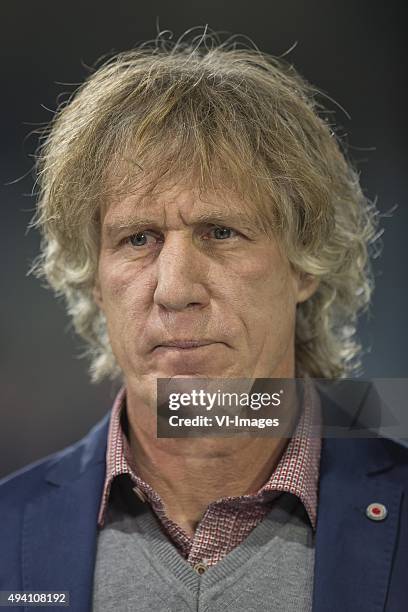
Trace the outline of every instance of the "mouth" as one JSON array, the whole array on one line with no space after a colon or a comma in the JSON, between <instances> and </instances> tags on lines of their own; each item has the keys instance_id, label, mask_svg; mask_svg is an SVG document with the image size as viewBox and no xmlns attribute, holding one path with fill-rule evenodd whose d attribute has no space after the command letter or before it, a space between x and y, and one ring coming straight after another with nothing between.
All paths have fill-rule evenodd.
<instances>
[{"instance_id":1,"label":"mouth","mask_svg":"<svg viewBox=\"0 0 408 612\"><path fill-rule=\"evenodd\" d=\"M171 341L158 345L154 347L153 351L163 350L184 351L196 350L201 348L215 344L215 342L209 340L207 341L197 341L191 340L183 341Z\"/></svg>"}]
</instances>

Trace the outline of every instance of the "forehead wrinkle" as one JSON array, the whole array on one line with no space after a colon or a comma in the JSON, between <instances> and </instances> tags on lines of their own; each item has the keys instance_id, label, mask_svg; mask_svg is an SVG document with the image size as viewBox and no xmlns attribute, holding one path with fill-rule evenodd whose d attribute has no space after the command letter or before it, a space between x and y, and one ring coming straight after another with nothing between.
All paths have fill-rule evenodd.
<instances>
[{"instance_id":1,"label":"forehead wrinkle","mask_svg":"<svg viewBox=\"0 0 408 612\"><path fill-rule=\"evenodd\" d=\"M177 194L161 192L160 194L145 194L140 197L135 197L135 194L126 197L115 206L116 212L109 206L105 216L106 226L113 231L120 229L142 225L153 225L167 227L167 207L177 205L179 195L185 189L181 188ZM242 228L250 230L260 230L256 211L244 206L231 206L231 199L217 195L215 199L221 200L226 208L220 209L213 197L209 193L205 196L201 191L197 198L197 193L189 193L189 205L186 212L178 211L178 214L185 226L196 226L202 224L220 224L224 223L237 224ZM184 217L190 215L190 222ZM204 206L199 206L200 201ZM182 202L186 202L183 197Z\"/></svg>"}]
</instances>

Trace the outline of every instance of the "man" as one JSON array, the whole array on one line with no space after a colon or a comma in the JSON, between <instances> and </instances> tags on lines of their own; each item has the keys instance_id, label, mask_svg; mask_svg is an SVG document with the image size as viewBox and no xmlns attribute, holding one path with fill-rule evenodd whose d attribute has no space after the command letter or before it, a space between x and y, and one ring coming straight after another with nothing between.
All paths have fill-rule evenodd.
<instances>
[{"instance_id":1,"label":"man","mask_svg":"<svg viewBox=\"0 0 408 612\"><path fill-rule=\"evenodd\" d=\"M360 347L354 337L357 315L369 304L372 287L368 249L375 236L376 212L365 198L328 121L320 116L316 93L290 66L259 52L226 45L199 47L181 43L143 47L117 56L100 67L57 114L43 142L38 163L40 193L37 222L43 233L43 249L36 268L65 299L78 333L88 342L93 381L112 375L123 383L111 412L80 442L5 479L1 484L1 543L0 588L8 591L69 592L71 609L82 610L344 610L403 610L407 591L405 572L408 561L407 507L408 453L402 445L382 438L340 439L310 435L315 423L322 427L338 406L313 385L312 378L346 378L358 368ZM298 413L290 428L279 436L157 438L156 385L159 378L292 379L296 377L306 382Z\"/></svg>"}]
</instances>

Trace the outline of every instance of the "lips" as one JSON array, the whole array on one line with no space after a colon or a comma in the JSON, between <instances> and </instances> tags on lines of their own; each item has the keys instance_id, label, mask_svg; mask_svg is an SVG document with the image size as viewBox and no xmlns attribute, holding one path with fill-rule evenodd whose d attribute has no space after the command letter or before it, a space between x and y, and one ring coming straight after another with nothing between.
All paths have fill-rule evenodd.
<instances>
[{"instance_id":1,"label":"lips","mask_svg":"<svg viewBox=\"0 0 408 612\"><path fill-rule=\"evenodd\" d=\"M158 348L169 348L184 349L188 349L197 348L202 346L206 346L215 342L212 340L173 340L171 341L166 341L154 347L154 350Z\"/></svg>"}]
</instances>

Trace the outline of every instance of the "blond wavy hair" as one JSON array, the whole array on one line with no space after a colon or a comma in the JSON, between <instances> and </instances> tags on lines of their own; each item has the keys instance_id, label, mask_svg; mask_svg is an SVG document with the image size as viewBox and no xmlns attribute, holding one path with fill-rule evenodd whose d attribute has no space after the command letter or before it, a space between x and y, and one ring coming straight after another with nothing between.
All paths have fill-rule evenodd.
<instances>
[{"instance_id":1,"label":"blond wavy hair","mask_svg":"<svg viewBox=\"0 0 408 612\"><path fill-rule=\"evenodd\" d=\"M266 231L279 238L294 269L318 277L320 282L314 295L297 306L295 342L296 370L318 378L340 378L360 372L362 348L356 338L357 316L368 308L374 284L371 266L371 248L377 240L378 210L364 197L356 170L352 166L322 103L322 94L301 77L289 63L253 48L240 48L232 40L222 42L206 35L198 41L182 39L174 43L161 38L105 60L58 110L41 138L37 159L38 207L33 224L42 231L42 248L32 270L64 298L75 329L86 342L93 381L121 375L109 342L104 317L92 298L98 262L101 205L120 190L125 193L143 183L145 191L176 177L192 178L201 190L227 188L241 194Z\"/></svg>"}]
</instances>

